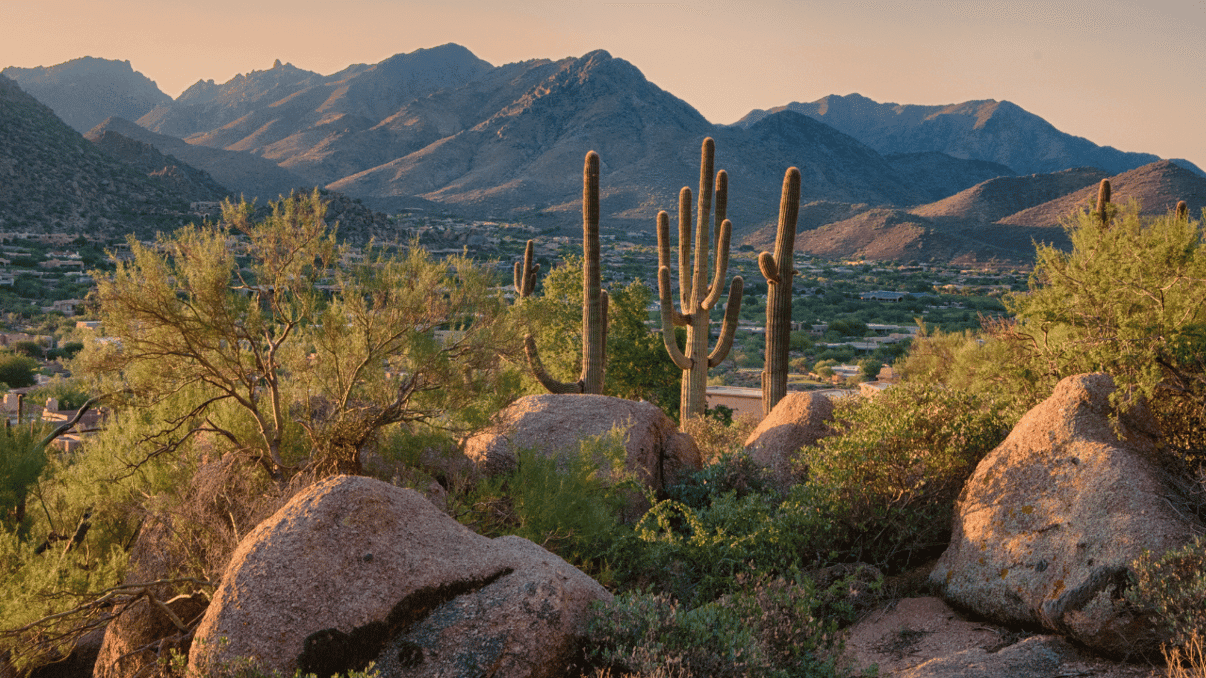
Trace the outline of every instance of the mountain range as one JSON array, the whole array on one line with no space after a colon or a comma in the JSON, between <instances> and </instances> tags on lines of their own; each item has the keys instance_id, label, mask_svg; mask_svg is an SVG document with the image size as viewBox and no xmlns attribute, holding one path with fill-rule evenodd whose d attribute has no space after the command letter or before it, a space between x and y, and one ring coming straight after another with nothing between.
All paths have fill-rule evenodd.
<instances>
[{"instance_id":1,"label":"mountain range","mask_svg":"<svg viewBox=\"0 0 1206 678\"><path fill-rule=\"evenodd\" d=\"M97 141L112 133L142 143L204 172L234 193L266 199L298 186L325 186L380 210L438 209L473 217L514 219L573 232L578 224L581 161L588 149L600 152L603 228L651 234L657 210L674 210L680 186L697 186L699 144L706 135L716 138L717 165L730 176L730 214L737 237L756 245L760 229L776 220L779 186L785 168L797 165L802 172L801 248L838 257L861 251L910 258L908 246L927 257L1026 258L1012 245L1026 229L1058 230L1058 213L1039 210L1016 224L1006 222L1019 213L1082 190L1099 179L1153 165L1158 157L1099 146L1065 133L1010 102L980 101L944 106L880 104L855 94L752 112L733 126L713 125L687 103L649 82L634 65L600 50L579 57L491 66L463 47L452 44L398 55L373 65L355 64L327 77L278 61L269 69L240 75L223 84L200 80L174 100L163 98L144 110L107 108L84 86L55 109L63 119L83 119L83 110L107 113L88 136ZM99 71L93 58L44 69L5 69L23 86L53 78L60 90L69 86L70 78ZM132 91L145 79L123 62L107 62L128 81L113 90ZM1163 162L1153 176L1180 170L1206 184L1200 170L1185 161ZM898 244L868 247L875 240Z\"/></svg>"}]
</instances>

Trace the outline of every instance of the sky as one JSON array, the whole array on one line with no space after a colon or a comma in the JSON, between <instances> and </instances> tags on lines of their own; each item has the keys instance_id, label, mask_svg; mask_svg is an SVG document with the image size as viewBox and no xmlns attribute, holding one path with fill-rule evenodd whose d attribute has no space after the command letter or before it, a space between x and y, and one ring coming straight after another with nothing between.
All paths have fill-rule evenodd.
<instances>
[{"instance_id":1,"label":"sky","mask_svg":"<svg viewBox=\"0 0 1206 678\"><path fill-rule=\"evenodd\" d=\"M649 80L695 107L713 123L733 123L751 110L855 92L880 102L934 105L984 99L1008 100L1043 118L1062 131L1123 150L1187 159L1206 168L1206 0L701 0L690 2L571 0L326 0L0 0L0 66L49 66L83 56L125 60L173 97L198 80L224 82L239 73L270 68L275 59L327 75L354 63L376 63L392 55L453 42L495 65L536 58L560 59L602 49L638 67Z\"/></svg>"}]
</instances>

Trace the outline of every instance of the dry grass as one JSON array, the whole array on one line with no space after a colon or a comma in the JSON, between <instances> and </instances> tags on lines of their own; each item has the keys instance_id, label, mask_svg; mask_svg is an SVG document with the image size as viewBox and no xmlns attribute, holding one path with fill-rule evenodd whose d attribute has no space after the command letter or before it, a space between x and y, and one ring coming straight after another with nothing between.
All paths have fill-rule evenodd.
<instances>
[{"instance_id":1,"label":"dry grass","mask_svg":"<svg viewBox=\"0 0 1206 678\"><path fill-rule=\"evenodd\" d=\"M1206 678L1206 640L1200 632L1194 630L1184 645L1179 647L1163 648L1163 654L1167 664L1167 678Z\"/></svg>"}]
</instances>

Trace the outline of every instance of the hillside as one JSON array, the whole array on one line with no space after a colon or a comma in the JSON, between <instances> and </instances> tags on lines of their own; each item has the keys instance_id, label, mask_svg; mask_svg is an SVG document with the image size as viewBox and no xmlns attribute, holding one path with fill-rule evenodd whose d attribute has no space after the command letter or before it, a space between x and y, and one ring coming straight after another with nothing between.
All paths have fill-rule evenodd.
<instances>
[{"instance_id":1,"label":"hillside","mask_svg":"<svg viewBox=\"0 0 1206 678\"><path fill-rule=\"evenodd\" d=\"M132 68L130 62L84 57L53 66L29 68L7 67L0 74L17 82L24 91L52 109L58 117L80 133L86 132L112 115L135 120L158 105L171 102L171 97L160 91L155 83Z\"/></svg>"},{"instance_id":2,"label":"hillside","mask_svg":"<svg viewBox=\"0 0 1206 678\"><path fill-rule=\"evenodd\" d=\"M99 134L91 133L84 136L107 153L149 175L166 183L178 194L192 202L219 201L231 195L230 191L216 182L207 172L197 169L161 152L152 145L127 137L115 131L108 130Z\"/></svg>"},{"instance_id":3,"label":"hillside","mask_svg":"<svg viewBox=\"0 0 1206 678\"><path fill-rule=\"evenodd\" d=\"M54 232L116 237L131 231L144 236L159 230L173 229L194 216L189 212L189 200L164 183L154 179L103 151L59 119L50 109L27 94L11 79L0 76L0 231Z\"/></svg>"},{"instance_id":4,"label":"hillside","mask_svg":"<svg viewBox=\"0 0 1206 678\"><path fill-rule=\"evenodd\" d=\"M810 103L795 102L767 111L755 110L734 125L746 128L767 115L782 110L791 110L810 116L852 136L883 154L919 153L937 151L959 158L982 160L1009 166L1017 174L1049 173L1081 166L1099 167L1111 173L1120 173L1157 160L1156 156L1144 153L1126 153L1110 147L1099 146L1085 139L1061 132L1041 118L1007 101L984 100L932 106L879 103L857 94L844 96L831 95Z\"/></svg>"},{"instance_id":5,"label":"hillside","mask_svg":"<svg viewBox=\"0 0 1206 678\"><path fill-rule=\"evenodd\" d=\"M88 133L89 138L99 138L107 132L115 132L123 136L152 146L165 155L172 156L191 166L208 173L217 183L228 188L236 196L245 196L248 200L258 197L261 202L274 199L295 189L315 185L268 160L246 153L212 148L190 144L178 138L151 132L124 119L109 118Z\"/></svg>"},{"instance_id":6,"label":"hillside","mask_svg":"<svg viewBox=\"0 0 1206 678\"><path fill-rule=\"evenodd\" d=\"M1135 199L1141 204L1143 214L1154 215L1163 214L1175 207L1178 201L1185 200L1192 215L1199 216L1206 205L1206 179L1171 161L1158 161L1111 178L1111 201L1120 205ZM1033 228L1058 226L1066 215L1094 204L1098 188L1094 185L1065 195L1001 219L999 223Z\"/></svg>"}]
</instances>

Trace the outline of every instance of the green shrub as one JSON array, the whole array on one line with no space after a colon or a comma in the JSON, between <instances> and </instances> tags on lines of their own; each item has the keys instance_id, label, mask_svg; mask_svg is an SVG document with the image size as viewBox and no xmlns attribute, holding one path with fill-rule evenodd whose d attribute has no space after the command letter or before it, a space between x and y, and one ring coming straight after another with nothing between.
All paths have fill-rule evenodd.
<instances>
[{"instance_id":1,"label":"green shrub","mask_svg":"<svg viewBox=\"0 0 1206 678\"><path fill-rule=\"evenodd\" d=\"M837 634L838 618L822 609L825 595L817 591L811 579L797 575L792 578L742 580L739 591L689 609L665 594L638 592L618 595L611 603L595 605L589 627L593 662L622 671L650 675L662 670L676 676L767 676L832 676L840 674L833 660L840 648Z\"/></svg>"},{"instance_id":2,"label":"green shrub","mask_svg":"<svg viewBox=\"0 0 1206 678\"><path fill-rule=\"evenodd\" d=\"M612 561L623 558L624 542L631 542L631 529L622 527L621 518L627 504L641 497L642 487L625 469L626 456L623 431L618 428L603 436L583 440L579 450L556 457L548 457L529 451L519 451L517 468L511 473L483 481L469 496L460 518L476 531L487 536L518 535L541 545L609 585L615 575L609 571Z\"/></svg>"},{"instance_id":3,"label":"green shrub","mask_svg":"<svg viewBox=\"0 0 1206 678\"><path fill-rule=\"evenodd\" d=\"M914 565L939 554L947 543L955 498L981 458L1002 441L1009 430L996 402L965 392L936 386L905 384L890 388L873 398L847 398L836 401L832 435L821 439L818 446L805 448L798 462L807 466L808 484L819 496L847 536L840 547L843 560L867 562L891 570Z\"/></svg>"},{"instance_id":4,"label":"green shrub","mask_svg":"<svg viewBox=\"0 0 1206 678\"><path fill-rule=\"evenodd\" d=\"M1173 645L1179 647L1186 645L1193 637L1206 631L1206 572L1206 538L1199 537L1183 547L1169 551L1159 556L1146 552L1132 564L1132 586L1126 590L1127 601L1143 610L1151 612L1162 632L1167 633Z\"/></svg>"}]
</instances>

